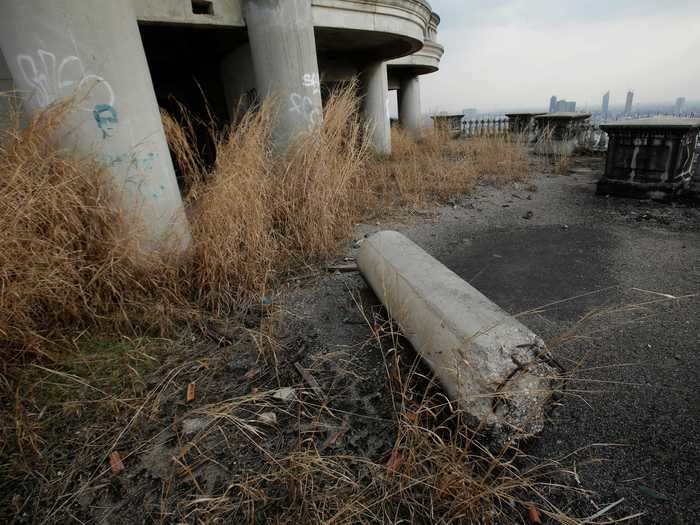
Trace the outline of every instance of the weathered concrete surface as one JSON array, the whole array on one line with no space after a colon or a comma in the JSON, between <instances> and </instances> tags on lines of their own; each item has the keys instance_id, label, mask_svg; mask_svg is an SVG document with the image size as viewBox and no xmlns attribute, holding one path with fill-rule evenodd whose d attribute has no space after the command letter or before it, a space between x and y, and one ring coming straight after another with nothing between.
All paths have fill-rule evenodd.
<instances>
[{"instance_id":1,"label":"weathered concrete surface","mask_svg":"<svg viewBox=\"0 0 700 525\"><path fill-rule=\"evenodd\" d=\"M0 51L0 130L6 127L10 124L11 112L12 114L11 107L12 103L10 94L14 87L11 75L1 50Z\"/></svg>"},{"instance_id":2,"label":"weathered concrete surface","mask_svg":"<svg viewBox=\"0 0 700 525\"><path fill-rule=\"evenodd\" d=\"M30 115L42 111L53 102L74 96L77 103L64 122L61 140L64 146L84 154L96 154L109 168L120 195L120 204L135 220L133 234L142 237L146 246L157 250L167 243L169 248L181 249L189 245L190 235L141 40L132 3L97 0L87 9L81 0L28 0L20 2L5 0L0 3L0 45L17 88L23 95L25 108Z\"/></svg>"},{"instance_id":3,"label":"weathered concrete surface","mask_svg":"<svg viewBox=\"0 0 700 525\"><path fill-rule=\"evenodd\" d=\"M283 150L302 134L314 132L321 123L323 118L320 81L310 1L306 0L245 0L243 5L247 26L258 94L261 98L275 96L278 104L274 117L275 121L272 134L273 141L277 150Z\"/></svg>"},{"instance_id":4,"label":"weathered concrete surface","mask_svg":"<svg viewBox=\"0 0 700 525\"><path fill-rule=\"evenodd\" d=\"M696 139L700 128L700 119L676 118L663 117L638 119L602 124L600 128L608 134L609 140L607 151L605 171L598 184L597 190L599 194L611 194L647 198L664 198L688 193L691 189L691 183L694 173Z\"/></svg>"},{"instance_id":5,"label":"weathered concrete surface","mask_svg":"<svg viewBox=\"0 0 700 525\"><path fill-rule=\"evenodd\" d=\"M439 378L449 397L490 431L497 442L534 434L543 429L544 408L555 384L556 371L548 363L548 354L542 340L516 319L510 316L486 297L403 235L393 231L382 231L364 240L358 256L358 265L363 275L387 309L391 317L397 321L403 333Z\"/></svg>"},{"instance_id":6,"label":"weathered concrete surface","mask_svg":"<svg viewBox=\"0 0 700 525\"><path fill-rule=\"evenodd\" d=\"M398 94L398 101L399 119L401 126L412 134L417 137L421 135L422 119L420 89L420 81L418 76L409 76L401 79Z\"/></svg>"},{"instance_id":7,"label":"weathered concrete surface","mask_svg":"<svg viewBox=\"0 0 700 525\"><path fill-rule=\"evenodd\" d=\"M391 153L391 136L389 106L387 68L386 63L380 62L368 66L363 72L360 78L361 83L362 107L363 116L371 127L370 142L377 153L387 155Z\"/></svg>"},{"instance_id":8,"label":"weathered concrete surface","mask_svg":"<svg viewBox=\"0 0 700 525\"><path fill-rule=\"evenodd\" d=\"M354 0L307 0L311 5L314 23L323 39L333 45L331 38L348 31L362 31L361 45L367 59L367 52L371 52L377 60L384 60L410 54L421 49L424 36L436 31L436 20L427 1L423 0L376 0L371 2ZM194 10L192 0L141 0L134 2L139 22L238 29L246 26L244 6L246 0L211 0L206 9ZM198 4L203 7L207 4L206 0L198 0ZM338 46L338 37L334 47ZM294 0L283 0L290 3Z\"/></svg>"}]
</instances>

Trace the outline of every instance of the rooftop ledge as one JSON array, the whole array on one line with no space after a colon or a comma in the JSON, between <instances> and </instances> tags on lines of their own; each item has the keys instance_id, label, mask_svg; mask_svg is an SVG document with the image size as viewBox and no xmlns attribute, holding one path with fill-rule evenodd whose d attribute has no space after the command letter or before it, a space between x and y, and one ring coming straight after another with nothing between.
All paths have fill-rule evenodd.
<instances>
[{"instance_id":1,"label":"rooftop ledge","mask_svg":"<svg viewBox=\"0 0 700 525\"><path fill-rule=\"evenodd\" d=\"M362 38L377 35L377 46L373 52L386 54L374 57L383 61L411 54L422 49L426 40L434 40L439 17L433 13L427 0L312 0L312 13L315 27L320 38L319 48L323 49L324 42L323 33L327 31L349 33L356 31L363 32ZM197 14L193 13L192 0L142 0L136 3L137 18L139 22L147 24L159 24L190 25L215 28L245 28L245 23L242 10L242 0L212 0L208 13Z\"/></svg>"},{"instance_id":2,"label":"rooftop ledge","mask_svg":"<svg viewBox=\"0 0 700 525\"><path fill-rule=\"evenodd\" d=\"M683 130L700 129L700 119L696 118L653 117L649 118L643 118L603 123L600 127L603 129L669 129Z\"/></svg>"},{"instance_id":3,"label":"rooftop ledge","mask_svg":"<svg viewBox=\"0 0 700 525\"><path fill-rule=\"evenodd\" d=\"M555 112L553 113L548 113L540 114L534 117L535 119L552 120L573 120L586 119L591 117L590 113L564 112Z\"/></svg>"},{"instance_id":4,"label":"rooftop ledge","mask_svg":"<svg viewBox=\"0 0 700 525\"><path fill-rule=\"evenodd\" d=\"M422 49L410 55L389 61L387 65L392 69L406 70L419 75L435 72L439 70L440 61L444 53L444 49L442 45L432 41L426 40Z\"/></svg>"}]
</instances>

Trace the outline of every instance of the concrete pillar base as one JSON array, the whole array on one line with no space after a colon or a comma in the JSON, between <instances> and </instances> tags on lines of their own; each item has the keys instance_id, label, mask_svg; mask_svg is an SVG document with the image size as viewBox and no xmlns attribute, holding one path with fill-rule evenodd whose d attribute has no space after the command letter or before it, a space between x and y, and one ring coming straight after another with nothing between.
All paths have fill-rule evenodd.
<instances>
[{"instance_id":1,"label":"concrete pillar base","mask_svg":"<svg viewBox=\"0 0 700 525\"><path fill-rule=\"evenodd\" d=\"M381 62L368 66L361 75L361 88L363 99L363 115L371 127L371 143L377 153L383 155L389 155L391 151L391 137L388 90L388 80L386 63Z\"/></svg>"},{"instance_id":2,"label":"concrete pillar base","mask_svg":"<svg viewBox=\"0 0 700 525\"><path fill-rule=\"evenodd\" d=\"M422 127L421 100L420 99L420 82L418 76L412 76L401 79L400 86L398 93L399 119L401 127L413 135L417 138L421 137Z\"/></svg>"}]
</instances>

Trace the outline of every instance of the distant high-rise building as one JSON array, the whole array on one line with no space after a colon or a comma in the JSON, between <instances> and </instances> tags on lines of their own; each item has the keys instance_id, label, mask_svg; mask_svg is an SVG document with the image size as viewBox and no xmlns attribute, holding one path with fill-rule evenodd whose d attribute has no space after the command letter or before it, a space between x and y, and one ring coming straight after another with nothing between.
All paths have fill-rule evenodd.
<instances>
[{"instance_id":1,"label":"distant high-rise building","mask_svg":"<svg viewBox=\"0 0 700 525\"><path fill-rule=\"evenodd\" d=\"M631 115L634 95L633 91L628 91L626 98L625 108L624 113L626 115Z\"/></svg>"},{"instance_id":2,"label":"distant high-rise building","mask_svg":"<svg viewBox=\"0 0 700 525\"><path fill-rule=\"evenodd\" d=\"M607 118L609 110L609 108L610 92L608 91L603 95L602 102L601 111L603 118Z\"/></svg>"},{"instance_id":3,"label":"distant high-rise building","mask_svg":"<svg viewBox=\"0 0 700 525\"><path fill-rule=\"evenodd\" d=\"M674 108L674 113L676 114L680 114L683 112L685 105L686 101L686 97L678 97L676 100Z\"/></svg>"},{"instance_id":4,"label":"distant high-rise building","mask_svg":"<svg viewBox=\"0 0 700 525\"><path fill-rule=\"evenodd\" d=\"M576 105L576 101L569 101L562 99L556 102L555 107L553 112L575 112Z\"/></svg>"},{"instance_id":5,"label":"distant high-rise building","mask_svg":"<svg viewBox=\"0 0 700 525\"><path fill-rule=\"evenodd\" d=\"M552 113L557 111L557 98L556 96L552 96L550 99L549 112Z\"/></svg>"}]
</instances>

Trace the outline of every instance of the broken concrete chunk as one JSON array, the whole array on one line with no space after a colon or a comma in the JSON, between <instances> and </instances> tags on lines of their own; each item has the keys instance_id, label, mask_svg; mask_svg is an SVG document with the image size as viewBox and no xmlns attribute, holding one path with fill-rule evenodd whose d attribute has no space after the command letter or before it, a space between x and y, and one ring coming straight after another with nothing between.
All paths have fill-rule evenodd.
<instances>
[{"instance_id":1,"label":"broken concrete chunk","mask_svg":"<svg viewBox=\"0 0 700 525\"><path fill-rule=\"evenodd\" d=\"M182 420L182 430L183 434L187 435L191 435L196 433L202 430L206 427L212 422L212 418L206 417L196 417Z\"/></svg>"},{"instance_id":2,"label":"broken concrete chunk","mask_svg":"<svg viewBox=\"0 0 700 525\"><path fill-rule=\"evenodd\" d=\"M258 415L258 421L265 424L271 425L275 425L277 422L277 417L275 413L273 412L265 412Z\"/></svg>"},{"instance_id":3,"label":"broken concrete chunk","mask_svg":"<svg viewBox=\"0 0 700 525\"><path fill-rule=\"evenodd\" d=\"M272 393L272 397L284 401L292 401L296 399L295 389L291 387L284 387L277 390Z\"/></svg>"},{"instance_id":4,"label":"broken concrete chunk","mask_svg":"<svg viewBox=\"0 0 700 525\"><path fill-rule=\"evenodd\" d=\"M361 248L358 258L358 265L363 275L416 350L437 375L448 395L467 413L488 429L496 442L503 443L540 432L543 427L545 406L558 383L556 370L548 364L549 356L543 341L526 327L404 236L394 231L382 231L368 238Z\"/></svg>"}]
</instances>

